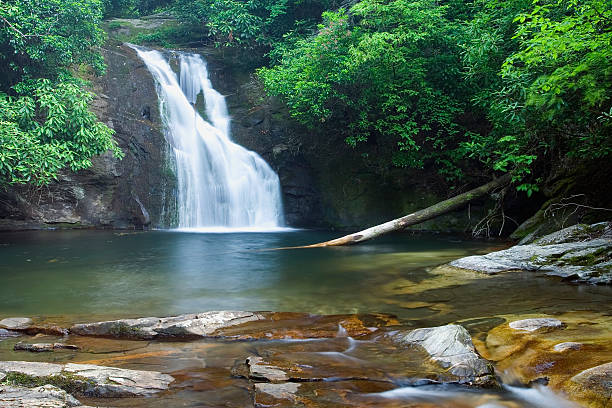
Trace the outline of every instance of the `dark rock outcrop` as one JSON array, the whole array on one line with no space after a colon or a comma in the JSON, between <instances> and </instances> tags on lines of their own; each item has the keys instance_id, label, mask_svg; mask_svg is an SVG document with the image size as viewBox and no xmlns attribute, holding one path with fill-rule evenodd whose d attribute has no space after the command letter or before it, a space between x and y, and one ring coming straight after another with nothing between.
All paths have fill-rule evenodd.
<instances>
[{"instance_id":1,"label":"dark rock outcrop","mask_svg":"<svg viewBox=\"0 0 612 408\"><path fill-rule=\"evenodd\" d=\"M161 126L156 92L152 77L134 51L126 46L109 46L103 53L107 66L106 76L93 79L93 91L98 95L92 104L92 109L102 121L115 130L115 137L126 156L123 160L116 160L109 152L93 159L91 168L74 173L66 170L61 173L58 180L45 187L36 189L28 186L16 186L6 191L0 191L0 229L105 227L124 228L171 225L174 212L173 190L175 181L170 162L166 158L166 144Z\"/></svg>"}]
</instances>

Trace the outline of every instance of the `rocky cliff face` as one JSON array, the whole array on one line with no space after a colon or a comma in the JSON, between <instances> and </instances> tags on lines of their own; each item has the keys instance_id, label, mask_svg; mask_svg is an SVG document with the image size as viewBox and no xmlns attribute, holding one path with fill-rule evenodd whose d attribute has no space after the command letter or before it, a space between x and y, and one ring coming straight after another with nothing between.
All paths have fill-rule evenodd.
<instances>
[{"instance_id":1,"label":"rocky cliff face","mask_svg":"<svg viewBox=\"0 0 612 408\"><path fill-rule=\"evenodd\" d=\"M116 160L109 154L94 158L92 168L76 173L64 171L58 181L42 188L16 187L6 191L0 191L0 229L11 229L70 227L95 227L138 228L150 225L166 225L171 223L175 205L173 197L174 176L166 159L166 144L160 124L157 99L153 80L146 68L132 49L126 46L112 46L103 51L107 66L106 75L93 81L93 89L98 96L93 105L93 109L100 119L116 131L115 136L126 155L123 160Z\"/></svg>"}]
</instances>

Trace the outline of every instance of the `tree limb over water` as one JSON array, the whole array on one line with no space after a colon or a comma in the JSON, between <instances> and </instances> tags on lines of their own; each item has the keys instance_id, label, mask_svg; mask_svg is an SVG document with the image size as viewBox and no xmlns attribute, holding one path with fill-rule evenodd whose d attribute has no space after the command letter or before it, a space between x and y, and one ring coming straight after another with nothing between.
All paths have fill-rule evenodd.
<instances>
[{"instance_id":1,"label":"tree limb over water","mask_svg":"<svg viewBox=\"0 0 612 408\"><path fill-rule=\"evenodd\" d=\"M509 184L512 176L508 173L500 177L493 180L486 184L418 211L373 227L335 239L319 243L303 246L283 248L278 249L316 248L321 247L351 245L363 242L391 232L402 230L410 226L419 224L462 207L473 200L483 196L492 191L498 188Z\"/></svg>"}]
</instances>

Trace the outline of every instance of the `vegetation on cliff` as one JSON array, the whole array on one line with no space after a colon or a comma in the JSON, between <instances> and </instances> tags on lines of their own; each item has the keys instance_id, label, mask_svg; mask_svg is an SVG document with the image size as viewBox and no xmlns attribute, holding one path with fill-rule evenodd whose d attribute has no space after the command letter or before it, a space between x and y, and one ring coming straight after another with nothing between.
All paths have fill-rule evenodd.
<instances>
[{"instance_id":1,"label":"vegetation on cliff","mask_svg":"<svg viewBox=\"0 0 612 408\"><path fill-rule=\"evenodd\" d=\"M57 177L59 171L66 167L77 170L91 166L91 157L111 149L117 157L123 156L112 136L114 132L98 120L87 107L93 95L84 89L86 83L73 74L76 70L92 68L99 73L104 72L104 62L97 49L104 42L104 34L100 27L102 16L102 4L97 0L46 0L42 1L24 0L5 0L0 3L0 184L31 183L37 185L46 184Z\"/></svg>"}]
</instances>

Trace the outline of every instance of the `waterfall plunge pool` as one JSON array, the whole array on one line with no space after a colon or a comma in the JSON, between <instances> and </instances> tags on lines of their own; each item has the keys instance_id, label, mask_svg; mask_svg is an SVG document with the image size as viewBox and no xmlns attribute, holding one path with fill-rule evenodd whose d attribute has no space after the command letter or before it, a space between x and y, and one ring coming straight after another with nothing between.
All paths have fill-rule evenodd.
<instances>
[{"instance_id":1,"label":"waterfall plunge pool","mask_svg":"<svg viewBox=\"0 0 612 408\"><path fill-rule=\"evenodd\" d=\"M356 313L391 313L407 327L428 327L457 322L467 327L480 350L503 320L550 314L574 323L565 332L599 333L601 344L609 343L612 287L570 285L530 272L517 272L485 277L469 274L438 273L435 267L458 257L485 252L505 246L501 243L466 240L456 236L417 234L398 234L351 247L272 251L264 249L308 244L334 238L338 233L300 230L270 233L189 233L173 231L108 231L71 230L0 233L0 317L26 316L60 324L132 317L161 316L212 310L264 310L305 312L319 314ZM82 345L83 351L34 354L15 353L12 349L15 339L0 341L0 360L71 361L168 372L180 381L168 392L150 399L107 400L89 401L106 406L251 406L247 381L232 377L231 369L237 360L255 352L281 347L277 343L264 341L229 343L210 341L179 343L121 341L105 339L69 339ZM456 386L433 386L387 390L356 388L351 395L363 406L468 407L545 407L574 406L546 388L509 388L497 391L477 391ZM612 359L610 347L601 345L594 349L600 359ZM515 366L501 360L499 370L511 373ZM343 358L331 345L328 358ZM350 357L374 352L368 347ZM308 351L308 341L298 347Z\"/></svg>"}]
</instances>

